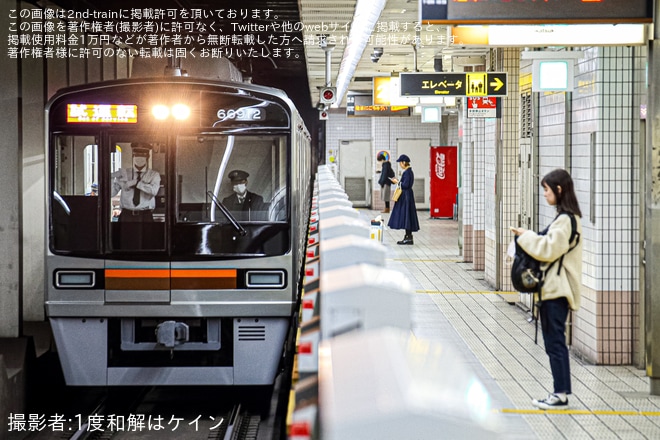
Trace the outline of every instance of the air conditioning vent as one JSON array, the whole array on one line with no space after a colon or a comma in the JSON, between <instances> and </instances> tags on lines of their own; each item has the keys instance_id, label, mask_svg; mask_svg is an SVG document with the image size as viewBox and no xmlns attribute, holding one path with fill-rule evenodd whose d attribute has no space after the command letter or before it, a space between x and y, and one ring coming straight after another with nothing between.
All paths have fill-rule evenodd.
<instances>
[{"instance_id":1,"label":"air conditioning vent","mask_svg":"<svg viewBox=\"0 0 660 440\"><path fill-rule=\"evenodd\" d=\"M238 341L265 341L266 333L265 326L253 325L255 326L238 326Z\"/></svg>"}]
</instances>

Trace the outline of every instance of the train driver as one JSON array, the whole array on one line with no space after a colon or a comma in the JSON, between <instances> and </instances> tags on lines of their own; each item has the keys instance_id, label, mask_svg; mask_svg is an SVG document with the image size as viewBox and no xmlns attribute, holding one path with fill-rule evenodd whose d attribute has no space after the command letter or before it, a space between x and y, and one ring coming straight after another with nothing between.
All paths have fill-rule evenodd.
<instances>
[{"instance_id":1,"label":"train driver","mask_svg":"<svg viewBox=\"0 0 660 440\"><path fill-rule=\"evenodd\" d=\"M262 196L247 190L249 173L242 170L233 170L227 175L232 184L233 194L223 199L222 203L239 221L244 220L250 221L257 220L266 220L268 215L268 204L265 203Z\"/></svg>"},{"instance_id":2,"label":"train driver","mask_svg":"<svg viewBox=\"0 0 660 440\"><path fill-rule=\"evenodd\" d=\"M153 212L156 203L155 198L159 190L161 178L158 172L149 168L148 164L151 153L151 145L143 143L132 143L132 168L122 168L112 174L113 179L112 192L113 197L121 191L120 200L121 212L119 216L119 221L126 222L153 222Z\"/></svg>"}]
</instances>

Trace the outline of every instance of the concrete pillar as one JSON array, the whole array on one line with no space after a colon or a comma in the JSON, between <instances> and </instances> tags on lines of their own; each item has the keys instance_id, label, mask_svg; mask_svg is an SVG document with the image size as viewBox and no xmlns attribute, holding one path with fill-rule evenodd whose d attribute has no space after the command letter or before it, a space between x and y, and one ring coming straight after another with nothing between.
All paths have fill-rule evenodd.
<instances>
[{"instance_id":1,"label":"concrete pillar","mask_svg":"<svg viewBox=\"0 0 660 440\"><path fill-rule=\"evenodd\" d=\"M21 120L20 115L22 106L19 77L20 61L5 55L0 66L0 106L3 110L3 115L0 119L0 157L0 198L2 205L0 212L0 281L0 338L12 338L20 336L22 319L22 303L21 299L22 281L21 227L21 178L22 155ZM10 29L10 24L18 21L5 11L0 17L0 28L4 31ZM2 31L3 40L7 42L7 35Z\"/></svg>"},{"instance_id":2,"label":"concrete pillar","mask_svg":"<svg viewBox=\"0 0 660 440\"><path fill-rule=\"evenodd\" d=\"M660 21L657 16L660 9L660 0L654 0L654 35L649 43L648 60L648 106L647 129L646 168L647 190L645 196L646 215L645 232L645 249L646 261L645 280L646 352L646 368L647 374L650 378L650 392L654 395L660 395L660 321L656 318L660 316L660 272L653 269L660 266ZM659 346L655 347L655 341L658 341Z\"/></svg>"}]
</instances>

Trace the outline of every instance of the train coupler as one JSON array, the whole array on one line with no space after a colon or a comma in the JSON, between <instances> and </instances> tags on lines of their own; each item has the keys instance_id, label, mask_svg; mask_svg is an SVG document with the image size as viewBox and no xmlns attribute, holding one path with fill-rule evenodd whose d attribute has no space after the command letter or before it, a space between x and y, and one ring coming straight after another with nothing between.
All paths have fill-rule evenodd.
<instances>
[{"instance_id":1,"label":"train coupler","mask_svg":"<svg viewBox=\"0 0 660 440\"><path fill-rule=\"evenodd\" d=\"M159 324L156 328L156 335L157 343L169 348L173 348L177 345L183 344L189 341L189 326L182 322L170 321L166 321Z\"/></svg>"}]
</instances>

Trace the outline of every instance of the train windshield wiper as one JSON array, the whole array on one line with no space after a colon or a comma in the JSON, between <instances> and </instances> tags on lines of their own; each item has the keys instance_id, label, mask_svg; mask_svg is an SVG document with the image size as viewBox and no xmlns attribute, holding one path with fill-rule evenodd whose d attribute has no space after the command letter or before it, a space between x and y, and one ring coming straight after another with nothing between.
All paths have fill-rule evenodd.
<instances>
[{"instance_id":1,"label":"train windshield wiper","mask_svg":"<svg viewBox=\"0 0 660 440\"><path fill-rule=\"evenodd\" d=\"M229 211L220 201L214 193L210 191L207 191L207 194L218 208L229 221L236 230L238 231L241 236L245 236L247 233L245 229L241 226L233 215Z\"/></svg>"},{"instance_id":2,"label":"train windshield wiper","mask_svg":"<svg viewBox=\"0 0 660 440\"><path fill-rule=\"evenodd\" d=\"M68 216L72 213L71 212L70 208L66 202L62 197L57 191L53 191L53 196L54 200L58 202L64 210Z\"/></svg>"}]
</instances>

